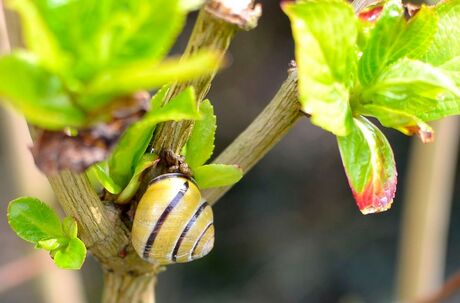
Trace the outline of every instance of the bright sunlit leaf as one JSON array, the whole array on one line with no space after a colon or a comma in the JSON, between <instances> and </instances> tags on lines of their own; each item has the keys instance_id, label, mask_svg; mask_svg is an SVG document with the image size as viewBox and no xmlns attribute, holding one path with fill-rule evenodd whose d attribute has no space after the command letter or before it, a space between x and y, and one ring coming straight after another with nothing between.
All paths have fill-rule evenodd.
<instances>
[{"instance_id":1,"label":"bright sunlit leaf","mask_svg":"<svg viewBox=\"0 0 460 303\"><path fill-rule=\"evenodd\" d=\"M215 187L228 186L232 185L239 181L243 176L241 168L236 165L212 164L204 165L199 167L194 170L194 178L201 189L211 188Z\"/></svg>"},{"instance_id":2,"label":"bright sunlit leaf","mask_svg":"<svg viewBox=\"0 0 460 303\"><path fill-rule=\"evenodd\" d=\"M302 105L302 110L311 115L311 122L339 136L348 134L352 126L352 116L349 101L349 89L354 83L357 60L356 46L358 33L357 19L350 5L344 1L326 0L328 1L313 1L287 2L283 4L283 9L290 18L294 39L296 43L296 60L298 68L300 101Z\"/></svg>"},{"instance_id":3,"label":"bright sunlit leaf","mask_svg":"<svg viewBox=\"0 0 460 303\"><path fill-rule=\"evenodd\" d=\"M21 197L10 202L8 208L8 223L18 236L24 240L32 243L51 238L56 238L62 236L63 232L61 226L61 221L53 209L38 199L31 197Z\"/></svg>"},{"instance_id":4,"label":"bright sunlit leaf","mask_svg":"<svg viewBox=\"0 0 460 303\"><path fill-rule=\"evenodd\" d=\"M404 15L404 9L400 0L391 0L386 3L383 11L380 17L372 31L359 63L359 77L363 86L367 86L373 83L385 68L399 59L404 57L415 58L423 54L430 45L436 32L437 26L437 18L435 14L431 9L424 7L408 22Z\"/></svg>"},{"instance_id":5,"label":"bright sunlit leaf","mask_svg":"<svg viewBox=\"0 0 460 303\"><path fill-rule=\"evenodd\" d=\"M214 148L215 133L217 127L213 107L209 100L204 100L200 106L200 112L202 115L202 119L196 121L191 135L186 145L186 160L188 165L193 169L202 165L210 158L213 152Z\"/></svg>"}]
</instances>

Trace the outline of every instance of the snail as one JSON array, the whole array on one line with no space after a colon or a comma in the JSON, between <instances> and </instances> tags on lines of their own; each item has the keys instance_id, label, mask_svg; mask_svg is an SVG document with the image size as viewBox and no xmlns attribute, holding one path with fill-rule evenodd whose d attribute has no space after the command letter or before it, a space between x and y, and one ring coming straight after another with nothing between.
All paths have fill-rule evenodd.
<instances>
[{"instance_id":1,"label":"snail","mask_svg":"<svg viewBox=\"0 0 460 303\"><path fill-rule=\"evenodd\" d=\"M182 173L166 173L151 180L146 191L140 200L134 218L132 232L132 245L141 258L151 263L163 265L188 262L202 257L208 254L214 245L214 235L213 214L210 205L202 199L200 191L193 179Z\"/></svg>"}]
</instances>

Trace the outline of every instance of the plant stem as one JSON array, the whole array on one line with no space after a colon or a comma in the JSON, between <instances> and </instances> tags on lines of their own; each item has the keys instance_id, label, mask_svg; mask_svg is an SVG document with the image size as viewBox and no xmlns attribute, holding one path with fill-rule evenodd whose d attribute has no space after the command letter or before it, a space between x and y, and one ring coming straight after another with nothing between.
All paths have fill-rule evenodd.
<instances>
[{"instance_id":1,"label":"plant stem","mask_svg":"<svg viewBox=\"0 0 460 303\"><path fill-rule=\"evenodd\" d=\"M121 220L119 213L113 204L104 204L93 190L86 176L68 171L64 171L55 176L49 176L50 183L57 196L60 203L66 214L75 218L79 224L80 237L96 259L100 262L103 267L105 274L103 297L103 302L133 302L154 303L154 285L159 268L140 259L131 246L129 230ZM210 1L201 11L188 45L186 55L197 51L202 48L209 48L221 51L223 59L225 51L234 35L238 26L249 28L248 24L254 24L260 14L260 6L252 6L252 1L248 0L248 8L240 12L228 10L234 20L226 20L227 15L221 12L223 4L218 0ZM157 146L168 146L176 151L189 135L190 124L177 124L173 123L160 126L156 138ZM202 100L208 91L213 76L195 80L185 84L176 84L170 91L170 98L189 85L193 85L197 93L198 100Z\"/></svg>"},{"instance_id":2,"label":"plant stem","mask_svg":"<svg viewBox=\"0 0 460 303\"><path fill-rule=\"evenodd\" d=\"M220 61L223 61L226 52L236 32L240 28L248 30L254 27L261 12L260 5L254 5L252 0L248 0L246 5L236 7L230 0L215 0L207 3L204 8L200 12L188 44L183 57L187 57L192 54L204 49L213 50L220 54ZM185 120L186 121L170 122L164 123L158 126L154 137L152 146L158 153L165 149L173 150L175 153L179 153L189 137L193 127L193 121ZM212 75L198 78L187 82L173 85L168 93L167 102L188 86L193 86L195 90L198 103L203 101L209 90L213 79L216 73Z\"/></svg>"},{"instance_id":3,"label":"plant stem","mask_svg":"<svg viewBox=\"0 0 460 303\"><path fill-rule=\"evenodd\" d=\"M271 150L276 143L292 128L302 115L297 95L297 70L291 70L288 77L284 82L275 96L267 106L251 124L213 161L213 163L228 164L238 164L245 174L267 153ZM203 195L209 204L214 204L232 187L219 187L202 191Z\"/></svg>"},{"instance_id":4,"label":"plant stem","mask_svg":"<svg viewBox=\"0 0 460 303\"><path fill-rule=\"evenodd\" d=\"M154 288L156 279L154 274L135 276L123 274L123 275L111 272L104 272L104 284L105 286L102 301L104 303L123 303L127 302L134 303L155 303Z\"/></svg>"}]
</instances>

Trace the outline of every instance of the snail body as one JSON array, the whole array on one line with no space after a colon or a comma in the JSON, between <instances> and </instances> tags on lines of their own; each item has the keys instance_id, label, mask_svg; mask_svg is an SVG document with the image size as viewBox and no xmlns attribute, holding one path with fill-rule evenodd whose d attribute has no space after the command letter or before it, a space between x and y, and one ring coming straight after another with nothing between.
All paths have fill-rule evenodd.
<instances>
[{"instance_id":1,"label":"snail body","mask_svg":"<svg viewBox=\"0 0 460 303\"><path fill-rule=\"evenodd\" d=\"M191 179L180 173L172 173L162 175L152 180L138 205L134 218L132 232L132 245L141 258L152 263L163 265L188 262L202 257L209 253L214 244L214 230L212 210L208 203L201 198L201 194L197 185Z\"/></svg>"}]
</instances>

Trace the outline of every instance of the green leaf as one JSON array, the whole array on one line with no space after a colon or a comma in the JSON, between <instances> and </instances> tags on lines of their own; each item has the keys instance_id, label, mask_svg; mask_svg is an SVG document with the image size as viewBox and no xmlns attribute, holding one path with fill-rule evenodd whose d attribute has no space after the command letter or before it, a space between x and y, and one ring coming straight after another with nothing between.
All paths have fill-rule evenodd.
<instances>
[{"instance_id":1,"label":"green leaf","mask_svg":"<svg viewBox=\"0 0 460 303\"><path fill-rule=\"evenodd\" d=\"M197 183L201 189L216 187L229 186L234 184L240 180L243 176L242 170L236 165L212 164L197 167L194 171L194 178Z\"/></svg>"},{"instance_id":2,"label":"green leaf","mask_svg":"<svg viewBox=\"0 0 460 303\"><path fill-rule=\"evenodd\" d=\"M10 202L8 208L8 222L11 227L19 237L26 241L33 243L52 238L57 238L63 236L63 233L60 220L56 213L48 206L46 204L35 198L29 197L21 197Z\"/></svg>"},{"instance_id":3,"label":"green leaf","mask_svg":"<svg viewBox=\"0 0 460 303\"><path fill-rule=\"evenodd\" d=\"M24 114L27 120L33 124L48 129L62 129L66 127L78 127L84 125L86 119L84 113L77 108L69 97L59 78L49 73L41 67L35 59L21 52L17 52L0 58L0 96L5 98L9 104Z\"/></svg>"},{"instance_id":4,"label":"green leaf","mask_svg":"<svg viewBox=\"0 0 460 303\"><path fill-rule=\"evenodd\" d=\"M208 51L203 51L184 59L168 59L160 63L147 61L141 62L136 62L130 65L126 65L102 72L89 86L87 92L94 95L99 94L120 94L127 93L143 89L155 88L174 81L183 82L203 75L215 73L218 67L220 61L217 53ZM84 106L91 106L91 104L84 104Z\"/></svg>"},{"instance_id":5,"label":"green leaf","mask_svg":"<svg viewBox=\"0 0 460 303\"><path fill-rule=\"evenodd\" d=\"M387 66L404 57L416 58L425 52L431 44L437 28L437 18L434 12L430 8L422 7L420 11L410 21L406 21L404 14L404 9L401 0L391 0L386 3L381 15L370 35L369 41L364 49L363 54L359 62L359 77L363 86L368 86L372 84Z\"/></svg>"},{"instance_id":6,"label":"green leaf","mask_svg":"<svg viewBox=\"0 0 460 303\"><path fill-rule=\"evenodd\" d=\"M435 66L439 66L455 58L460 56L460 27L458 26L460 23L460 0L449 0L435 7L435 11L439 17L438 29L434 37L432 45L425 53L422 60Z\"/></svg>"},{"instance_id":7,"label":"green leaf","mask_svg":"<svg viewBox=\"0 0 460 303\"><path fill-rule=\"evenodd\" d=\"M155 126L159 123L167 121L192 120L199 119L200 115L197 108L194 89L189 87L173 98L163 107L150 111L139 121L128 128L125 132L108 160L108 172L110 177L115 183L119 185L119 189L118 193L126 186L132 177L137 163L145 152L151 139ZM166 93L160 91L161 94Z\"/></svg>"},{"instance_id":8,"label":"green leaf","mask_svg":"<svg viewBox=\"0 0 460 303\"><path fill-rule=\"evenodd\" d=\"M134 173L131 179L128 184L116 199L116 202L121 204L128 203L136 193L139 188L143 174L147 169L155 165L159 162L159 157L155 154L145 154L137 164L135 168Z\"/></svg>"},{"instance_id":9,"label":"green leaf","mask_svg":"<svg viewBox=\"0 0 460 303\"><path fill-rule=\"evenodd\" d=\"M158 90L152 98L150 102L150 111L155 111L159 109L163 106L165 100L170 88L170 85L164 85L163 87Z\"/></svg>"},{"instance_id":10,"label":"green leaf","mask_svg":"<svg viewBox=\"0 0 460 303\"><path fill-rule=\"evenodd\" d=\"M363 90L361 103L354 109L358 112L364 115L371 115L377 117L383 125L395 128L405 133L405 128L423 124L424 121L430 121L454 114L457 114L460 106L459 102L452 96L460 96L460 91L454 81L447 72L441 69L417 60L406 59L402 59L384 70L374 85Z\"/></svg>"},{"instance_id":11,"label":"green leaf","mask_svg":"<svg viewBox=\"0 0 460 303\"><path fill-rule=\"evenodd\" d=\"M343 1L327 0L329 1L313 1L292 3L288 2L283 5L283 9L290 18L296 47L296 58L299 76L299 93L302 110L312 116L311 122L337 135L345 135L349 132L352 125L352 117L349 102L349 90L354 82L357 59L356 47L358 34L357 20L350 5Z\"/></svg>"},{"instance_id":12,"label":"green leaf","mask_svg":"<svg viewBox=\"0 0 460 303\"><path fill-rule=\"evenodd\" d=\"M54 255L54 262L59 268L66 269L76 270L80 269L86 257L86 248L84 244L79 238L74 238L69 241L68 245L64 248L57 250Z\"/></svg>"},{"instance_id":13,"label":"green leaf","mask_svg":"<svg viewBox=\"0 0 460 303\"><path fill-rule=\"evenodd\" d=\"M204 100L200 106L200 112L203 118L200 120L196 121L191 135L186 145L186 159L187 163L192 169L192 170L204 164L212 155L214 148L215 133L217 127L213 107L209 100Z\"/></svg>"},{"instance_id":14,"label":"green leaf","mask_svg":"<svg viewBox=\"0 0 460 303\"><path fill-rule=\"evenodd\" d=\"M77 238L78 232L78 228L76 220L72 217L68 216L66 217L65 217L62 223L62 229L67 238Z\"/></svg>"},{"instance_id":15,"label":"green leaf","mask_svg":"<svg viewBox=\"0 0 460 303\"><path fill-rule=\"evenodd\" d=\"M194 89L192 86L190 86L182 91L180 94L174 97L165 105L159 109L153 111L149 111L143 118L143 119L136 123L133 127L139 130L145 127L149 127L165 121L194 120L202 118L199 112Z\"/></svg>"},{"instance_id":16,"label":"green leaf","mask_svg":"<svg viewBox=\"0 0 460 303\"><path fill-rule=\"evenodd\" d=\"M390 208L396 191L397 175L393 153L387 140L380 130L366 119L362 117L354 118L354 127L352 131L348 136L338 137L338 141L340 152L347 177L358 207L363 214L369 214L384 211Z\"/></svg>"},{"instance_id":17,"label":"green leaf","mask_svg":"<svg viewBox=\"0 0 460 303\"><path fill-rule=\"evenodd\" d=\"M64 53L54 35L51 31L33 1L25 0L9 0L8 2L10 6L18 12L21 17L21 22L23 29L23 34L24 42L27 48L40 58L40 61L48 68L53 71L58 73L66 67L67 63L67 54Z\"/></svg>"},{"instance_id":18,"label":"green leaf","mask_svg":"<svg viewBox=\"0 0 460 303\"><path fill-rule=\"evenodd\" d=\"M92 78L96 73L109 67L147 59L160 61L171 47L184 24L187 11L182 8L179 0L135 0L121 0L117 1L107 0L94 1L90 0L68 1L28 0L15 0L23 5L19 11L25 19L31 15L30 11L37 11L38 17L30 20L31 25L25 28L26 36L33 36L38 31L39 25L45 23L41 28L47 28L50 33L58 42L60 47L71 55L74 61L73 68L68 70L78 79L85 81ZM41 24L36 20L42 20ZM44 40L38 39L44 44Z\"/></svg>"},{"instance_id":19,"label":"green leaf","mask_svg":"<svg viewBox=\"0 0 460 303\"><path fill-rule=\"evenodd\" d=\"M35 247L35 248L39 249L43 249L48 251L52 251L57 249L63 245L67 245L68 240L64 238L50 238L52 239L42 240L38 241Z\"/></svg>"},{"instance_id":20,"label":"green leaf","mask_svg":"<svg viewBox=\"0 0 460 303\"><path fill-rule=\"evenodd\" d=\"M102 162L100 162L93 165L87 170L89 174L92 174L101 184L106 190L113 194L117 194L121 192L122 190L122 186L117 183L112 177L112 176L109 172L107 160Z\"/></svg>"}]
</instances>

